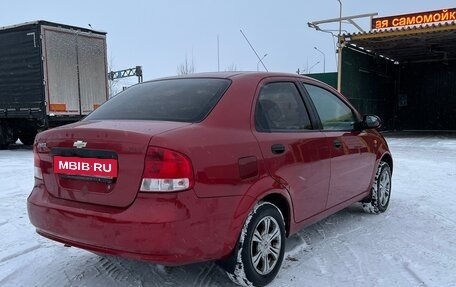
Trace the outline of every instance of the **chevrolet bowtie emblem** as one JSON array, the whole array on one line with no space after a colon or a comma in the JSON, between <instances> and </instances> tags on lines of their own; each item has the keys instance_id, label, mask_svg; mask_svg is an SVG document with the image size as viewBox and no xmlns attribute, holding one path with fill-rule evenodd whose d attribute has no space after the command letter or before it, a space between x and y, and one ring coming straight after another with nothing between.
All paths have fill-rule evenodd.
<instances>
[{"instance_id":1,"label":"chevrolet bowtie emblem","mask_svg":"<svg viewBox=\"0 0 456 287\"><path fill-rule=\"evenodd\" d=\"M73 146L77 148L85 148L87 144L88 143L81 140L78 140L74 142Z\"/></svg>"}]
</instances>

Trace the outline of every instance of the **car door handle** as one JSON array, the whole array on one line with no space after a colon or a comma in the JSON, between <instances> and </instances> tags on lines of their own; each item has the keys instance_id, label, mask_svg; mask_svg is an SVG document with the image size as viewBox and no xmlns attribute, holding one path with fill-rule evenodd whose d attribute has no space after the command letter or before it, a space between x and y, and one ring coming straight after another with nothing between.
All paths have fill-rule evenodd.
<instances>
[{"instance_id":1,"label":"car door handle","mask_svg":"<svg viewBox=\"0 0 456 287\"><path fill-rule=\"evenodd\" d=\"M281 144L275 144L271 146L271 150L273 154L280 154L284 152L285 152L285 146Z\"/></svg>"},{"instance_id":2,"label":"car door handle","mask_svg":"<svg viewBox=\"0 0 456 287\"><path fill-rule=\"evenodd\" d=\"M340 148L342 146L342 142L339 140L337 139L333 141L333 144L335 148Z\"/></svg>"}]
</instances>

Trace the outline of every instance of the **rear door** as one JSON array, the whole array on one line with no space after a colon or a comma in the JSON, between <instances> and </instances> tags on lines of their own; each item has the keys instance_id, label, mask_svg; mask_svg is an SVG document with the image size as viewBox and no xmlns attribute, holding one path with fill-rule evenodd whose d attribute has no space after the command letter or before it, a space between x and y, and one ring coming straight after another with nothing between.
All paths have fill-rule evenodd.
<instances>
[{"instance_id":1,"label":"rear door","mask_svg":"<svg viewBox=\"0 0 456 287\"><path fill-rule=\"evenodd\" d=\"M78 58L76 46L76 34L65 29L42 25L44 66L45 81L46 89L45 88L48 111L50 114L59 115L80 115L79 87L78 76Z\"/></svg>"},{"instance_id":2,"label":"rear door","mask_svg":"<svg viewBox=\"0 0 456 287\"><path fill-rule=\"evenodd\" d=\"M270 174L277 182L288 190L292 198L295 221L301 221L324 210L328 193L330 165L330 152L327 140L323 133L313 128L308 112L295 82L285 79L276 79L264 81L259 85L254 115L254 134L258 141L267 168Z\"/></svg>"},{"instance_id":3,"label":"rear door","mask_svg":"<svg viewBox=\"0 0 456 287\"><path fill-rule=\"evenodd\" d=\"M106 40L104 35L100 35L84 33L78 33L78 64L80 87L81 111L82 115L87 115L107 100L108 95L107 88L107 75L106 52Z\"/></svg>"},{"instance_id":4,"label":"rear door","mask_svg":"<svg viewBox=\"0 0 456 287\"><path fill-rule=\"evenodd\" d=\"M304 84L306 90L311 98L320 119L321 124L321 128L327 138L330 145L331 157L331 176L328 200L326 208L329 208L352 198L368 190L376 158L374 153L369 147L368 133L354 130L354 124L358 119L352 107L334 93L320 86L313 84Z\"/></svg>"}]
</instances>

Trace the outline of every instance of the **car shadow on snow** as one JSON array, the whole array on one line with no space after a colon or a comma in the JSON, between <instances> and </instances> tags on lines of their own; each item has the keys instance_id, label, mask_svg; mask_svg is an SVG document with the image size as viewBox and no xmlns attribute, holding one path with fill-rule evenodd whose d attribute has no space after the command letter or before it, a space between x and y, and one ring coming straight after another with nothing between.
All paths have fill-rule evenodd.
<instances>
[{"instance_id":1,"label":"car shadow on snow","mask_svg":"<svg viewBox=\"0 0 456 287\"><path fill-rule=\"evenodd\" d=\"M359 222L364 220L373 214L366 214L363 210L360 203L355 203L344 209L301 230L297 233L287 238L286 243L285 259L289 259L292 261L298 261L303 252L309 252L312 250L312 246L316 244L324 244L325 240L353 232L355 232L361 228Z\"/></svg>"},{"instance_id":2,"label":"car shadow on snow","mask_svg":"<svg viewBox=\"0 0 456 287\"><path fill-rule=\"evenodd\" d=\"M69 269L64 272L71 275L66 277L77 278L78 285L85 286L91 286L96 285L101 282L112 282L109 287L122 286L137 286L136 282L140 286L235 286L225 274L225 272L213 262L201 263L175 267L167 267L162 265L141 261L133 260L111 256L105 256L92 254L88 254L76 263L75 261L67 267L73 266ZM73 285L72 279L64 285ZM74 271L78 272L73 274Z\"/></svg>"},{"instance_id":3,"label":"car shadow on snow","mask_svg":"<svg viewBox=\"0 0 456 287\"><path fill-rule=\"evenodd\" d=\"M95 276L99 280L111 279L115 283L110 287L130 285L136 282L151 283L155 286L236 286L229 279L221 268L213 262L201 263L175 267L167 267L152 263L108 256L100 256L87 254L91 258L87 261L85 255L77 264L75 260L67 267L77 272L81 270L82 274L74 274L73 278L79 278L77 283L92 285ZM326 241L351 232L361 232L360 228L365 224L358 224L371 215L363 213L360 204L355 204L298 232L286 240L286 249L282 269L287 269L297 261L306 261L316 254L312 252L313 247L324 245ZM74 273L67 269L66 273Z\"/></svg>"}]
</instances>

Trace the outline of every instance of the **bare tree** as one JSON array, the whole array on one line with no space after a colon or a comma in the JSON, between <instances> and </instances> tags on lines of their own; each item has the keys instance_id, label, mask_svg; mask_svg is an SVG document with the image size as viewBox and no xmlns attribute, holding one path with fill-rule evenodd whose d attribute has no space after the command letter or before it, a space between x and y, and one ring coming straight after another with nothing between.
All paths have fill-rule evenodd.
<instances>
[{"instance_id":1,"label":"bare tree","mask_svg":"<svg viewBox=\"0 0 456 287\"><path fill-rule=\"evenodd\" d=\"M184 63L180 64L177 68L177 73L178 75L182 75L191 74L195 72L195 66L192 58L191 62L189 62L188 58L186 55Z\"/></svg>"},{"instance_id":2,"label":"bare tree","mask_svg":"<svg viewBox=\"0 0 456 287\"><path fill-rule=\"evenodd\" d=\"M122 88L120 86L119 79L116 79L112 80L108 78L108 88L109 98L110 98L120 92ZM114 59L112 55L112 53L109 57L108 68L108 73L109 73L115 70L114 67Z\"/></svg>"},{"instance_id":3,"label":"bare tree","mask_svg":"<svg viewBox=\"0 0 456 287\"><path fill-rule=\"evenodd\" d=\"M236 64L232 63L232 64L226 67L225 70L226 71L238 71L237 68Z\"/></svg>"}]
</instances>

